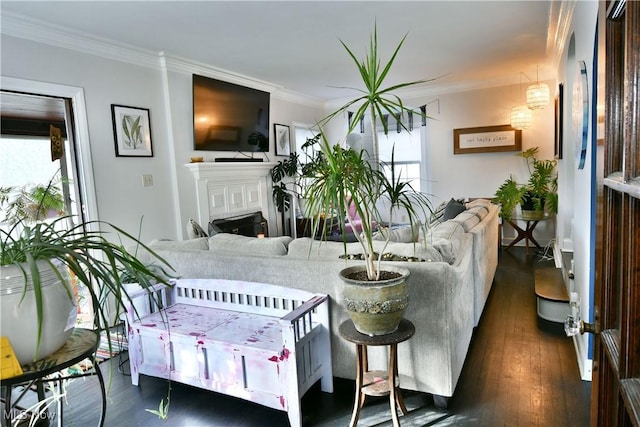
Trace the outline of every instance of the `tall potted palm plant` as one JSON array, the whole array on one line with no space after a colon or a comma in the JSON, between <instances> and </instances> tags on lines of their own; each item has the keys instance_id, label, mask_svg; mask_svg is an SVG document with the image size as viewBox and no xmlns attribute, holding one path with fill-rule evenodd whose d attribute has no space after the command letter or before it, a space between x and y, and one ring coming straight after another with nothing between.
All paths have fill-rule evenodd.
<instances>
[{"instance_id":1,"label":"tall potted palm plant","mask_svg":"<svg viewBox=\"0 0 640 427\"><path fill-rule=\"evenodd\" d=\"M382 256L377 254L374 249L376 226L382 216L377 203L385 198L392 214L394 209L403 208L412 227L417 223L418 213L431 209L426 196L415 191L396 174L393 158L389 166L392 174L386 174L378 160L377 119L386 113L396 116L410 111L393 91L426 82L422 80L382 87L406 36L402 39L387 62L382 66L378 53L377 29L373 30L367 55L363 61L359 61L351 49L340 41L356 65L365 89L358 89L361 95L343 105L320 122L320 128L337 116L353 108L357 108L347 133L352 132L358 122L368 114L370 119L374 143L373 154L345 148L338 144L331 144L321 130L316 139L319 149L315 159L304 169L305 187L306 215L318 222L322 214L336 212L338 225L344 234L348 224L354 224L357 217L362 230L353 234L362 248L365 264L347 268L340 273L345 285L343 303L359 331L373 336L394 332L408 304L406 279L409 275L409 269L387 266L381 267ZM389 239L387 233L385 247Z\"/></svg>"}]
</instances>

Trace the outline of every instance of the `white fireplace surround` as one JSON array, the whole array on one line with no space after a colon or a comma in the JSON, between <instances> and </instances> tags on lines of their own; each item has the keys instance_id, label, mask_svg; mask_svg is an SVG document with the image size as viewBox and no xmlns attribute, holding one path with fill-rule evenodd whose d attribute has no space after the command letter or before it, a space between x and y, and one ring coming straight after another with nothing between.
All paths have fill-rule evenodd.
<instances>
[{"instance_id":1,"label":"white fireplace surround","mask_svg":"<svg viewBox=\"0 0 640 427\"><path fill-rule=\"evenodd\" d=\"M198 214L198 221L206 231L208 223L212 220L224 218L261 211L268 224L271 233L277 229L275 216L272 208L271 185L270 171L278 163L274 162L199 162L184 165L191 171L195 179Z\"/></svg>"}]
</instances>

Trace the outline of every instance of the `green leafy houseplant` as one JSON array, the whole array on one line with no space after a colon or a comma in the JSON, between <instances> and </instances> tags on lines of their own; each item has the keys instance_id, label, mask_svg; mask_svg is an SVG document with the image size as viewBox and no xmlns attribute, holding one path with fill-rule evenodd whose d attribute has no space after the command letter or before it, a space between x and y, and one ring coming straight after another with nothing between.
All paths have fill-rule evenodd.
<instances>
[{"instance_id":1,"label":"green leafy houseplant","mask_svg":"<svg viewBox=\"0 0 640 427\"><path fill-rule=\"evenodd\" d=\"M298 172L299 162L298 153L292 152L289 157L278 162L270 171L273 184L272 197L278 212L284 213L290 209L290 199L293 193L294 195L299 194L300 190L296 177ZM291 182L284 182L286 178L291 178Z\"/></svg>"},{"instance_id":2,"label":"green leafy houseplant","mask_svg":"<svg viewBox=\"0 0 640 427\"><path fill-rule=\"evenodd\" d=\"M12 225L24 220L31 222L43 220L52 215L60 215L64 214L65 206L64 197L61 191L55 184L57 180L57 174L47 185L41 184L28 184L21 187L10 186L6 187L0 187L0 209L4 212L5 221Z\"/></svg>"},{"instance_id":3,"label":"green leafy houseplant","mask_svg":"<svg viewBox=\"0 0 640 427\"><path fill-rule=\"evenodd\" d=\"M374 251L375 224L381 222L382 215L377 206L379 201L384 200L390 205L390 214L394 208L405 208L412 227L417 221L417 212L431 210L428 199L423 194L416 192L396 174L393 159L389 165L391 177L384 173L382 165L378 163L377 118L386 113L396 116L411 111L393 91L426 82L422 80L392 85L388 87L382 86L406 37L402 38L388 61L382 66L378 52L377 29L374 29L365 59L361 62L345 43L341 43L356 65L365 89L355 89L362 94L344 105L320 121L320 127L353 107L358 107L352 118L348 133L352 132L360 120L369 113L374 144L374 153L359 152L344 148L339 144L331 144L321 130L315 141L319 146L316 156L305 167L303 174L305 185L303 192L306 203L306 215L319 223L322 214L337 212L337 221L343 235L347 224L353 223L356 219L349 214L352 205L361 222L362 231L354 234L362 248L366 264L366 280L379 280L381 276L380 258Z\"/></svg>"},{"instance_id":4,"label":"green leafy houseplant","mask_svg":"<svg viewBox=\"0 0 640 427\"><path fill-rule=\"evenodd\" d=\"M410 300L406 280L411 273L407 268L394 266L380 266L392 233L380 231L385 241L381 253L377 254L374 246L378 225L383 221L379 208L383 202L389 204L389 222L393 224L392 215L395 209L405 209L412 231L418 222L417 212L432 211L427 196L417 192L396 173L393 155L390 164L384 165L379 162L378 151L377 120L385 114L398 118L405 113L413 113L393 91L426 82L422 80L388 86L383 86L406 36L402 38L388 61L382 66L378 52L377 29L373 30L365 60L359 61L351 49L341 40L343 46L356 65L365 89L355 89L361 94L345 104L319 122L319 132L314 141L318 147L311 161L303 168L302 177L304 184L305 216L312 219L312 230L318 230L320 223L325 220L321 233L325 239L328 229L333 231L336 227L327 227L326 218L333 218L342 235L345 253L347 249L347 228L351 229L362 250L365 265L355 265L341 270L340 276L344 283L342 302L358 331L368 335L384 335L396 330ZM337 116L348 113L351 108L357 108L352 116L347 135L353 131L358 123L368 115L373 141L373 153L347 148L338 143L333 144L329 142L323 130L324 126ZM383 129L387 132L387 123L383 120ZM385 173L385 166L389 168L389 173Z\"/></svg>"},{"instance_id":5,"label":"green leafy houseplant","mask_svg":"<svg viewBox=\"0 0 640 427\"><path fill-rule=\"evenodd\" d=\"M382 87L402 46L407 36L403 37L384 66L381 63L378 51L377 24L370 39L369 49L363 60L359 60L351 49L341 40L339 40L358 69L364 88L351 88L345 87L345 89L353 89L362 94L349 101L322 120L320 124L325 124L334 118L348 111L353 107L357 107L356 111L351 118L348 134L353 132L360 121L369 113L373 142L373 153L369 153L373 158L374 168L378 162L379 146L377 132L377 126L378 118L382 117L385 113L397 117L405 113L412 113L412 110L405 105L402 100L394 91L425 83L435 79L428 79L400 83L385 87ZM388 129L386 121L382 121L383 128L386 134Z\"/></svg>"},{"instance_id":6,"label":"green leafy houseplant","mask_svg":"<svg viewBox=\"0 0 640 427\"><path fill-rule=\"evenodd\" d=\"M39 354L43 328L43 314L47 302L43 296L44 284L42 267L48 267L60 282L56 286L63 287L69 299L74 299L74 291L68 275L70 275L86 286L92 303L94 327L99 331L108 330L112 323L105 305L108 298L114 298L116 314L129 297L122 284L121 275L124 268L134 276L136 281L145 289L157 282L168 284L165 272L172 269L167 262L133 236L115 225L101 221L93 221L68 227L70 217L64 216L49 222L38 222L34 224L20 222L8 230L0 229L0 265L4 268L12 265L18 276L22 276L21 304L32 297L34 301L37 321L37 334L35 356L45 357ZM114 243L107 238L113 232L135 243L152 254L158 262L158 267L152 267L141 262L121 245ZM31 339L31 337L18 337L18 339Z\"/></svg>"},{"instance_id":7,"label":"green leafy houseplant","mask_svg":"<svg viewBox=\"0 0 640 427\"><path fill-rule=\"evenodd\" d=\"M526 160L529 173L529 178L526 184L519 184L511 176L503 182L495 194L497 202L501 205L500 216L506 220L511 219L513 210L520 204L524 212L535 211L540 214L546 210L552 213L557 213L558 205L556 160L539 160L535 157L539 150L539 147L533 147L516 154Z\"/></svg>"},{"instance_id":8,"label":"green leafy houseplant","mask_svg":"<svg viewBox=\"0 0 640 427\"><path fill-rule=\"evenodd\" d=\"M353 234L362 248L366 266L366 280L372 281L380 280L383 272L381 268L382 257L374 251L376 224L381 222L381 213L378 208L378 202L383 201L389 208L389 219L393 222L393 209L402 208L407 212L411 227L415 225L419 212L425 213L431 207L425 195L414 191L409 183L402 181L401 176L396 173L393 161L385 166L390 169L390 176L383 170L376 169L367 159L364 151L357 152L351 149L345 149L338 144L331 146L322 132L318 138L320 149L318 158L307 166L304 176L308 178L305 195L307 209L314 221L318 222L321 214L335 211L346 214L335 216L342 235L346 235L347 224L353 224L358 216L362 230ZM350 208L352 203L357 215L350 216ZM385 247L389 240L387 233ZM351 226L352 231L357 227Z\"/></svg>"},{"instance_id":9,"label":"green leafy houseplant","mask_svg":"<svg viewBox=\"0 0 640 427\"><path fill-rule=\"evenodd\" d=\"M500 217L506 220L511 219L512 213L521 201L524 196L526 189L525 187L520 185L511 176L504 181L495 193L495 198L500 206Z\"/></svg>"}]
</instances>

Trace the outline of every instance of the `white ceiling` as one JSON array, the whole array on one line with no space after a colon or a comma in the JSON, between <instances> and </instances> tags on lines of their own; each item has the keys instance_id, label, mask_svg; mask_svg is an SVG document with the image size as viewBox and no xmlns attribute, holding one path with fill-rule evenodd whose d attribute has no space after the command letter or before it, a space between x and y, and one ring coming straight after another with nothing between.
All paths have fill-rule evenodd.
<instances>
[{"instance_id":1,"label":"white ceiling","mask_svg":"<svg viewBox=\"0 0 640 427\"><path fill-rule=\"evenodd\" d=\"M1 0L2 17L26 17L71 33L76 37L87 37L136 47L155 53L163 52L273 84L286 90L325 100L354 94L334 86L357 87L359 76L351 60L340 43L342 39L359 58L363 58L376 21L381 54L386 60L403 36L409 34L389 78L389 83L444 76L431 84L447 86L472 85L479 81L500 84L518 84L521 72L531 79L536 79L536 67L540 64L540 77L551 75L554 52L547 52L548 38L553 38L556 26L553 20L554 1L229 1L13 1Z\"/></svg>"}]
</instances>

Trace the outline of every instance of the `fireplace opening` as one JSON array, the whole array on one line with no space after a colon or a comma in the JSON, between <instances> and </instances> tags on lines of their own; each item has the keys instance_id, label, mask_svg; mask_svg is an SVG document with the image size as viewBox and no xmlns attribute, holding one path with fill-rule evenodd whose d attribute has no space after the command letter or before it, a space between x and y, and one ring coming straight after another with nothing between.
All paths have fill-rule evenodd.
<instances>
[{"instance_id":1,"label":"fireplace opening","mask_svg":"<svg viewBox=\"0 0 640 427\"><path fill-rule=\"evenodd\" d=\"M211 236L218 233L229 233L252 237L256 237L261 234L268 238L268 225L266 220L260 211L226 218L217 219L210 221L208 227L209 235Z\"/></svg>"}]
</instances>

